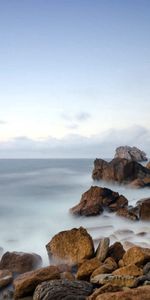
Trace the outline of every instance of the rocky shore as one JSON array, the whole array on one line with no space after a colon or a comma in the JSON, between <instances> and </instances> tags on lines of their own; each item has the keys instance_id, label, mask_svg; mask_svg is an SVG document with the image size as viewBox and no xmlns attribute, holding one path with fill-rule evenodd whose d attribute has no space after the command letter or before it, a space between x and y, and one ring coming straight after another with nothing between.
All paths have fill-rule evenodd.
<instances>
[{"instance_id":1,"label":"rocky shore","mask_svg":"<svg viewBox=\"0 0 150 300\"><path fill-rule=\"evenodd\" d=\"M150 248L139 247L134 245L125 250L120 242L111 243L108 237L101 239L97 248L94 247L94 242L92 238L85 228L81 227L65 231L60 232L53 237L46 246L49 259L49 266L42 267L42 259L38 254L34 254L15 252L7 252L3 254L0 263L0 299L49 300L69 299L84 300L99 300L104 299L109 300L116 299L145 300L149 300L150 290Z\"/></svg>"}]
</instances>

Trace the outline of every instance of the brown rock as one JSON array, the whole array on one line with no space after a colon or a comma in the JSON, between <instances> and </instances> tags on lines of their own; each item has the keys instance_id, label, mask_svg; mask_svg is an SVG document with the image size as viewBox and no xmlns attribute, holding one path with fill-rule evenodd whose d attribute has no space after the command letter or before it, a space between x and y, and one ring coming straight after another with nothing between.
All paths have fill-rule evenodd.
<instances>
[{"instance_id":1,"label":"brown rock","mask_svg":"<svg viewBox=\"0 0 150 300\"><path fill-rule=\"evenodd\" d=\"M122 158L116 158L109 162L100 159L96 159L94 162L94 168L92 176L94 180L100 180L102 179L108 181L117 181L120 183L130 183L137 179L144 180L146 179L144 178L150 179L150 170L142 165L135 161L129 160Z\"/></svg>"},{"instance_id":2,"label":"brown rock","mask_svg":"<svg viewBox=\"0 0 150 300\"><path fill-rule=\"evenodd\" d=\"M149 161L146 166L146 168L150 169L150 161Z\"/></svg>"},{"instance_id":3,"label":"brown rock","mask_svg":"<svg viewBox=\"0 0 150 300\"><path fill-rule=\"evenodd\" d=\"M121 258L122 260L122 258L125 253L125 251L121 243L119 242L115 242L114 244L110 246L108 252L108 256L112 257L117 263Z\"/></svg>"},{"instance_id":4,"label":"brown rock","mask_svg":"<svg viewBox=\"0 0 150 300\"><path fill-rule=\"evenodd\" d=\"M62 279L60 280L52 280L49 282L43 282L42 284L38 285L34 293L33 300L62 300L60 299L67 300L86 300L87 296L91 294L93 290L93 285L85 281L73 280L75 281L66 280Z\"/></svg>"},{"instance_id":5,"label":"brown rock","mask_svg":"<svg viewBox=\"0 0 150 300\"><path fill-rule=\"evenodd\" d=\"M0 263L0 269L7 269L13 272L22 273L24 273L35 269L41 266L42 262L42 260L40 256L34 253L15 252L6 252L2 257Z\"/></svg>"},{"instance_id":6,"label":"brown rock","mask_svg":"<svg viewBox=\"0 0 150 300\"><path fill-rule=\"evenodd\" d=\"M112 271L112 267L111 266L107 264L104 264L102 265L93 271L92 276L91 274L91 278L92 278L98 275L103 274L110 274Z\"/></svg>"},{"instance_id":7,"label":"brown rock","mask_svg":"<svg viewBox=\"0 0 150 300\"><path fill-rule=\"evenodd\" d=\"M133 179L135 180L131 181L130 186L134 188L141 188L150 187L150 179L147 175L145 178L141 178Z\"/></svg>"},{"instance_id":8,"label":"brown rock","mask_svg":"<svg viewBox=\"0 0 150 300\"><path fill-rule=\"evenodd\" d=\"M49 266L49 267L42 268L37 270L24 273L17 277L14 281L14 293L15 299L19 299L19 298L32 295L37 285L44 281L46 281L54 279L58 279L60 278L60 274L57 267L53 266Z\"/></svg>"},{"instance_id":9,"label":"brown rock","mask_svg":"<svg viewBox=\"0 0 150 300\"><path fill-rule=\"evenodd\" d=\"M98 297L94 300L149 300L150 298L150 286L145 286L134 289L130 289L122 291L115 292L111 293L107 293L97 296Z\"/></svg>"},{"instance_id":10,"label":"brown rock","mask_svg":"<svg viewBox=\"0 0 150 300\"><path fill-rule=\"evenodd\" d=\"M108 249L109 249L110 239L108 238L104 238L100 240L98 247L96 251L96 257L102 262L104 261L107 255Z\"/></svg>"},{"instance_id":11,"label":"brown rock","mask_svg":"<svg viewBox=\"0 0 150 300\"><path fill-rule=\"evenodd\" d=\"M110 284L116 285L120 287L134 287L135 283L135 279L136 280L134 276L124 275L117 275L105 274L101 274L94 277L91 277L90 281L93 283L99 284L102 285L109 283Z\"/></svg>"},{"instance_id":12,"label":"brown rock","mask_svg":"<svg viewBox=\"0 0 150 300\"><path fill-rule=\"evenodd\" d=\"M92 295L87 298L89 300L96 300L99 295L102 294L109 292L116 292L122 290L122 288L115 285L109 284L110 283L106 284L101 287L96 289Z\"/></svg>"},{"instance_id":13,"label":"brown rock","mask_svg":"<svg viewBox=\"0 0 150 300\"><path fill-rule=\"evenodd\" d=\"M109 265L112 271L113 271L118 268L118 266L115 260L111 257L107 257L104 262L104 264L105 264Z\"/></svg>"},{"instance_id":14,"label":"brown rock","mask_svg":"<svg viewBox=\"0 0 150 300\"><path fill-rule=\"evenodd\" d=\"M126 275L135 276L139 276L143 275L143 270L135 265L136 264L132 264L128 265L124 267L120 268L116 270L111 274L115 275Z\"/></svg>"},{"instance_id":15,"label":"brown rock","mask_svg":"<svg viewBox=\"0 0 150 300\"><path fill-rule=\"evenodd\" d=\"M150 219L150 198L146 198L146 199L141 200L139 206L139 216L142 221L149 221Z\"/></svg>"},{"instance_id":16,"label":"brown rock","mask_svg":"<svg viewBox=\"0 0 150 300\"><path fill-rule=\"evenodd\" d=\"M146 248L142 248L137 246L135 246L131 248L127 250L128 251L124 254L123 259L123 261L125 266L132 264L135 264L140 266L141 265L144 263L148 262L150 259L150 249Z\"/></svg>"},{"instance_id":17,"label":"brown rock","mask_svg":"<svg viewBox=\"0 0 150 300\"><path fill-rule=\"evenodd\" d=\"M121 217L123 217L129 219L133 221L137 221L138 220L138 216L136 214L129 210L129 208L121 208L117 211L117 215Z\"/></svg>"},{"instance_id":18,"label":"brown rock","mask_svg":"<svg viewBox=\"0 0 150 300\"><path fill-rule=\"evenodd\" d=\"M75 276L70 272L64 272L60 274L60 278L63 279L71 280L75 280Z\"/></svg>"},{"instance_id":19,"label":"brown rock","mask_svg":"<svg viewBox=\"0 0 150 300\"><path fill-rule=\"evenodd\" d=\"M12 282L13 279L12 272L11 272L8 270L0 270L0 288L7 286L8 284Z\"/></svg>"},{"instance_id":20,"label":"brown rock","mask_svg":"<svg viewBox=\"0 0 150 300\"><path fill-rule=\"evenodd\" d=\"M89 260L87 260L84 262L83 263L79 268L77 272L76 278L79 279L85 279L87 280L96 268L97 269L101 264L102 263L98 260L99 259L95 257Z\"/></svg>"},{"instance_id":21,"label":"brown rock","mask_svg":"<svg viewBox=\"0 0 150 300\"><path fill-rule=\"evenodd\" d=\"M89 190L84 193L81 198L80 203L71 209L70 208L70 212L76 215L92 216L97 215L102 213L104 209L105 209L111 212L112 211L116 211L120 208L125 206L128 205L128 201L124 196L120 195L116 192L113 192L113 191L109 189L96 186L92 186Z\"/></svg>"},{"instance_id":22,"label":"brown rock","mask_svg":"<svg viewBox=\"0 0 150 300\"><path fill-rule=\"evenodd\" d=\"M142 151L136 147L125 146L121 146L117 148L116 149L115 158L124 158L128 160L133 160L139 162L146 161L148 160L146 156L146 153L143 151Z\"/></svg>"},{"instance_id":23,"label":"brown rock","mask_svg":"<svg viewBox=\"0 0 150 300\"><path fill-rule=\"evenodd\" d=\"M53 261L57 264L62 262L66 263L70 265L75 265L79 263L84 259L92 258L94 255L94 247L92 238L84 228L81 227L78 229L75 228L71 230L63 231L54 236L52 239L46 246L49 257L49 259Z\"/></svg>"}]
</instances>

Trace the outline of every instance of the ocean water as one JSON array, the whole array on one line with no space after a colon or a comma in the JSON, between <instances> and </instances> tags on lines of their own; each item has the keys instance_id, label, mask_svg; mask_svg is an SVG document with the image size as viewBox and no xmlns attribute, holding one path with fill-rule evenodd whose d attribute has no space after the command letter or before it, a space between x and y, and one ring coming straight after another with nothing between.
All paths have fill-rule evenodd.
<instances>
[{"instance_id":1,"label":"ocean water","mask_svg":"<svg viewBox=\"0 0 150 300\"><path fill-rule=\"evenodd\" d=\"M134 222L120 218L112 214L104 213L103 215L95 217L74 217L69 212L70 208L79 202L82 194L93 185L105 186L119 192L128 198L129 204L134 205L137 200L150 196L150 189L133 189L115 184L111 185L105 182L93 182L91 177L93 166L93 159L8 159L0 161L0 246L6 251L23 251L39 253L42 257L45 264L48 262L45 246L57 232L75 227L84 226L92 236L96 244L101 237L109 236L112 243L116 241L120 241L126 245L126 241L140 245L150 247L150 227L148 222Z\"/></svg>"}]
</instances>

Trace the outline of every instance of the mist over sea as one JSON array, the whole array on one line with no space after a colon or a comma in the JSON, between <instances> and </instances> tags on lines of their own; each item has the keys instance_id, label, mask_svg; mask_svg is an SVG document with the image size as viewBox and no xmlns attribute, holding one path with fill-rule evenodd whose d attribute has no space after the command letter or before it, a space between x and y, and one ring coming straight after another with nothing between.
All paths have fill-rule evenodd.
<instances>
[{"instance_id":1,"label":"mist over sea","mask_svg":"<svg viewBox=\"0 0 150 300\"><path fill-rule=\"evenodd\" d=\"M150 189L131 189L124 186L120 186L116 184L112 185L104 182L93 182L91 177L94 159L8 159L0 161L0 247L4 247L4 251L23 251L39 253L43 257L45 264L47 261L47 255L45 246L55 234L62 230L69 229L74 227L85 226L95 241L104 236L110 236L111 242L118 241L126 242L126 240L144 246L149 246L150 232L149 224L146 222L134 222L122 219L112 214L105 213L101 216L84 218L83 216L78 218L71 216L68 209L78 203L83 193L93 185L105 186L117 191L127 197L129 204L134 205L140 198L150 197Z\"/></svg>"}]
</instances>

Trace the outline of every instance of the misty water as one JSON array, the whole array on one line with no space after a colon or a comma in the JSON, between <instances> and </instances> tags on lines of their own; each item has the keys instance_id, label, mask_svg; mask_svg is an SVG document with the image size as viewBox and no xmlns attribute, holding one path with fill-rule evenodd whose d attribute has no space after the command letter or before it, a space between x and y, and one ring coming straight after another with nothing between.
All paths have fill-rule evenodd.
<instances>
[{"instance_id":1,"label":"misty water","mask_svg":"<svg viewBox=\"0 0 150 300\"><path fill-rule=\"evenodd\" d=\"M101 216L84 218L85 217L73 217L69 212L69 208L78 203L83 193L93 185L105 186L117 191L127 197L129 204L134 205L137 200L150 196L150 189L131 189L124 186L113 185L103 182L93 182L91 175L93 167L93 159L48 159L10 160L0 160L0 229L1 233L0 246L6 251L19 251L34 252L38 253L42 256L45 263L47 262L47 255L45 246L55 234L62 230L69 229L75 227L84 226L92 236L96 243L102 237L109 236L112 244L115 240L124 243L127 241L149 247L150 234L150 230L148 222L134 222L120 218L113 214L105 213Z\"/></svg>"}]
</instances>

